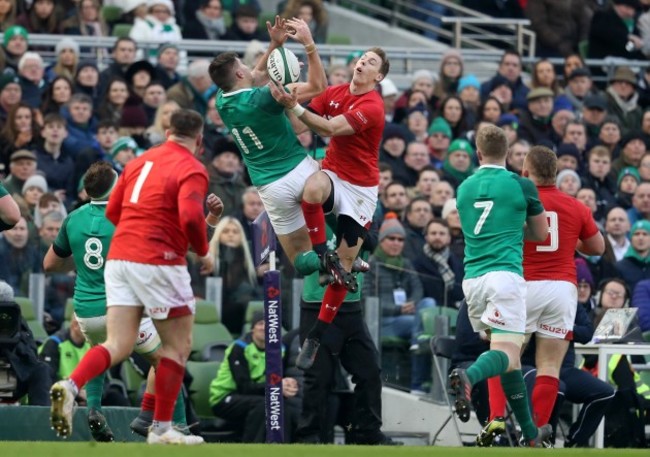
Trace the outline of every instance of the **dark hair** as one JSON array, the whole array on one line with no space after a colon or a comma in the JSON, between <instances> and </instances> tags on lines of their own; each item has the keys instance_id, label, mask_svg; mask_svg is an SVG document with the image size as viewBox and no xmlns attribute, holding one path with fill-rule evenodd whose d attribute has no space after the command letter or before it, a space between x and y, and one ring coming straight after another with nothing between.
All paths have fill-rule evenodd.
<instances>
[{"instance_id":1,"label":"dark hair","mask_svg":"<svg viewBox=\"0 0 650 457\"><path fill-rule=\"evenodd\" d=\"M51 202L62 204L61 200L53 193L52 192L48 192L43 194L40 198L38 202L38 207L41 208L45 208Z\"/></svg>"},{"instance_id":2,"label":"dark hair","mask_svg":"<svg viewBox=\"0 0 650 457\"><path fill-rule=\"evenodd\" d=\"M410 201L405 210L405 214L410 214L415 203L422 202L424 202L430 205L428 199L424 197L418 196L419 197L415 197Z\"/></svg>"},{"instance_id":3,"label":"dark hair","mask_svg":"<svg viewBox=\"0 0 650 457\"><path fill-rule=\"evenodd\" d=\"M191 138L195 138L200 135L203 129L203 120L200 114L193 110L187 109L180 109L173 112L170 121L170 133L173 135Z\"/></svg>"},{"instance_id":4,"label":"dark hair","mask_svg":"<svg viewBox=\"0 0 650 457\"><path fill-rule=\"evenodd\" d=\"M424 230L424 234L426 235L431 224L438 224L444 226L448 231L450 230L448 222L444 219L440 218L434 218L428 222Z\"/></svg>"},{"instance_id":5,"label":"dark hair","mask_svg":"<svg viewBox=\"0 0 650 457\"><path fill-rule=\"evenodd\" d=\"M379 172L391 171L391 172L393 171L392 166L384 162L379 162L378 165Z\"/></svg>"},{"instance_id":6,"label":"dark hair","mask_svg":"<svg viewBox=\"0 0 650 457\"><path fill-rule=\"evenodd\" d=\"M236 19L240 17L244 17L259 18L260 13L257 7L251 4L240 4L234 12L234 18Z\"/></svg>"},{"instance_id":7,"label":"dark hair","mask_svg":"<svg viewBox=\"0 0 650 457\"><path fill-rule=\"evenodd\" d=\"M418 173L418 180L424 172L432 171L438 175L438 177L440 177L440 173L436 168L431 165L427 165L421 169Z\"/></svg>"},{"instance_id":8,"label":"dark hair","mask_svg":"<svg viewBox=\"0 0 650 457\"><path fill-rule=\"evenodd\" d=\"M117 124L114 120L110 119L102 119L104 120L99 121L97 125L97 132L101 129L106 129L113 128L117 131L119 131L119 124Z\"/></svg>"},{"instance_id":9,"label":"dark hair","mask_svg":"<svg viewBox=\"0 0 650 457\"><path fill-rule=\"evenodd\" d=\"M61 18L60 10L57 4L54 0L46 0L53 4L53 9L49 17L43 20L36 16L35 8L36 4L43 0L35 0L32 4L27 13L27 20L29 24L28 28L31 33L48 33L53 34L58 33L59 21ZM18 2L14 2L14 8L16 8Z\"/></svg>"},{"instance_id":10,"label":"dark hair","mask_svg":"<svg viewBox=\"0 0 650 457\"><path fill-rule=\"evenodd\" d=\"M45 114L52 112L59 112L59 110L62 105L58 102L54 101L53 97L54 89L55 84L59 81L62 80L67 83L70 89L71 97L73 94L74 89L72 81L68 77L61 75L54 78L49 84L43 96L42 112Z\"/></svg>"},{"instance_id":11,"label":"dark hair","mask_svg":"<svg viewBox=\"0 0 650 457\"><path fill-rule=\"evenodd\" d=\"M92 163L83 178L83 185L88 195L94 199L100 198L108 192L113 184L116 175L110 163L103 161Z\"/></svg>"},{"instance_id":12,"label":"dark hair","mask_svg":"<svg viewBox=\"0 0 650 457\"><path fill-rule=\"evenodd\" d=\"M93 101L92 98L88 95L80 92L80 93L73 93L67 105L71 105L76 103L79 104L87 104L91 106L92 109L93 105Z\"/></svg>"},{"instance_id":13,"label":"dark hair","mask_svg":"<svg viewBox=\"0 0 650 457\"><path fill-rule=\"evenodd\" d=\"M236 63L238 57L235 52L223 52L216 56L210 64L208 71L211 79L217 87L219 87L222 91L227 92L231 90L234 84L234 78L233 69Z\"/></svg>"},{"instance_id":14,"label":"dark hair","mask_svg":"<svg viewBox=\"0 0 650 457\"><path fill-rule=\"evenodd\" d=\"M51 124L59 124L63 126L63 127L67 127L67 122L65 118L61 115L57 113L48 113L43 119L43 125L44 127Z\"/></svg>"},{"instance_id":15,"label":"dark hair","mask_svg":"<svg viewBox=\"0 0 650 457\"><path fill-rule=\"evenodd\" d=\"M32 116L32 138L37 138L39 133L39 129L34 115L34 111L31 106L23 102L20 102L12 107L9 112L4 126L0 132L0 135L7 140L13 145L19 133L15 127L15 120L18 110L23 109L28 109Z\"/></svg>"},{"instance_id":16,"label":"dark hair","mask_svg":"<svg viewBox=\"0 0 650 457\"><path fill-rule=\"evenodd\" d=\"M555 182L557 171L557 156L552 150L544 146L537 145L532 147L526 156L525 161L529 165L530 171L535 177L539 179L540 184L550 184Z\"/></svg>"},{"instance_id":17,"label":"dark hair","mask_svg":"<svg viewBox=\"0 0 650 457\"><path fill-rule=\"evenodd\" d=\"M402 182L397 180L393 180L386 185L384 189L384 192L386 192L389 188L397 185L403 187L405 190L406 188L406 187Z\"/></svg>"},{"instance_id":18,"label":"dark hair","mask_svg":"<svg viewBox=\"0 0 650 457\"><path fill-rule=\"evenodd\" d=\"M380 65L379 73L386 77L390 69L390 63L387 56L385 51L379 47L372 47L365 52L372 52L376 54L381 58L382 62L381 67Z\"/></svg>"},{"instance_id":19,"label":"dark hair","mask_svg":"<svg viewBox=\"0 0 650 457\"><path fill-rule=\"evenodd\" d=\"M112 52L114 52L116 51L119 44L126 41L132 43L137 49L137 44L134 40L129 37L119 37L114 44L113 49L112 47Z\"/></svg>"},{"instance_id":20,"label":"dark hair","mask_svg":"<svg viewBox=\"0 0 650 457\"><path fill-rule=\"evenodd\" d=\"M514 49L507 49L503 54L499 62L499 65L503 64L504 61L506 56L511 55L516 56L521 64L521 54L517 51Z\"/></svg>"},{"instance_id":21,"label":"dark hair","mask_svg":"<svg viewBox=\"0 0 650 457\"><path fill-rule=\"evenodd\" d=\"M480 121L490 122L491 124L491 121L486 121L484 118L484 111L486 106L489 101L495 101L500 109L500 110L502 116L505 112L504 108L502 104L496 97L492 96L488 96L483 100L479 106L477 113Z\"/></svg>"}]
</instances>

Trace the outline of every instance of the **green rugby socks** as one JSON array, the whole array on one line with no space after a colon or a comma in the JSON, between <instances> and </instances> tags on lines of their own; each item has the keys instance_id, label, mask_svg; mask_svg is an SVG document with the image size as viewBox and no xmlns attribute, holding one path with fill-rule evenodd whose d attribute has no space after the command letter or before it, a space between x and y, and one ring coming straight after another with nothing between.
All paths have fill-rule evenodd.
<instances>
[{"instance_id":1,"label":"green rugby socks","mask_svg":"<svg viewBox=\"0 0 650 457\"><path fill-rule=\"evenodd\" d=\"M91 379L85 386L87 398L87 408L94 408L101 411L101 401L103 393L103 389L105 377L105 372L96 377Z\"/></svg>"},{"instance_id":2,"label":"green rugby socks","mask_svg":"<svg viewBox=\"0 0 650 457\"><path fill-rule=\"evenodd\" d=\"M523 435L528 441L536 438L538 433L537 428L533 421L530 411L526 386L520 369L501 374L501 380L502 386L509 404L515 415L520 425Z\"/></svg>"},{"instance_id":3,"label":"green rugby socks","mask_svg":"<svg viewBox=\"0 0 650 457\"><path fill-rule=\"evenodd\" d=\"M472 384L473 385L480 381L503 373L507 370L509 363L508 357L505 352L498 350L490 350L480 355L476 362L469 367L466 371L467 376Z\"/></svg>"}]
</instances>

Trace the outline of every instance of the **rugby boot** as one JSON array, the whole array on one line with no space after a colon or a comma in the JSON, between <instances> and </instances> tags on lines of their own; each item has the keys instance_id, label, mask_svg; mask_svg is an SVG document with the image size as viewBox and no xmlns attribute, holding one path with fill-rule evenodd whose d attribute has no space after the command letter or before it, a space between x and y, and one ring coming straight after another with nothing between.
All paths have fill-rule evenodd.
<instances>
[{"instance_id":1,"label":"rugby boot","mask_svg":"<svg viewBox=\"0 0 650 457\"><path fill-rule=\"evenodd\" d=\"M313 364L320 345L320 341L316 339L312 338L306 338L296 359L296 367L302 370L306 370L310 368Z\"/></svg>"},{"instance_id":2,"label":"rugby boot","mask_svg":"<svg viewBox=\"0 0 650 457\"><path fill-rule=\"evenodd\" d=\"M333 276L337 283L344 286L349 292L357 292L358 286L356 278L352 273L345 270L340 261L338 254L334 250L329 250L323 255L322 259L324 270Z\"/></svg>"},{"instance_id":3,"label":"rugby boot","mask_svg":"<svg viewBox=\"0 0 650 457\"><path fill-rule=\"evenodd\" d=\"M470 418L471 408L471 394L472 386L464 369L456 368L451 373L449 376L451 393L456 396L455 405L455 411L459 418L463 422L468 422Z\"/></svg>"},{"instance_id":4,"label":"rugby boot","mask_svg":"<svg viewBox=\"0 0 650 457\"><path fill-rule=\"evenodd\" d=\"M114 441L114 435L103 414L98 410L94 408L90 408L88 415L88 423L91 433L96 442L110 442Z\"/></svg>"},{"instance_id":5,"label":"rugby boot","mask_svg":"<svg viewBox=\"0 0 650 457\"><path fill-rule=\"evenodd\" d=\"M522 437L519 442L520 447L548 448L553 448L551 441L552 432L552 428L550 424L546 424L538 428L538 432L537 437L531 440L527 440Z\"/></svg>"},{"instance_id":6,"label":"rugby boot","mask_svg":"<svg viewBox=\"0 0 650 457\"><path fill-rule=\"evenodd\" d=\"M51 388L50 393L51 404L50 421L51 426L59 437L66 438L70 437L72 433L72 419L75 407L75 395L74 388L71 382L67 380L56 382Z\"/></svg>"},{"instance_id":7,"label":"rugby boot","mask_svg":"<svg viewBox=\"0 0 650 457\"><path fill-rule=\"evenodd\" d=\"M500 436L500 435L505 433L506 429L505 419L502 417L496 417L491 421L483 428L479 434L476 439L476 443L478 447L491 447L496 437Z\"/></svg>"}]
</instances>

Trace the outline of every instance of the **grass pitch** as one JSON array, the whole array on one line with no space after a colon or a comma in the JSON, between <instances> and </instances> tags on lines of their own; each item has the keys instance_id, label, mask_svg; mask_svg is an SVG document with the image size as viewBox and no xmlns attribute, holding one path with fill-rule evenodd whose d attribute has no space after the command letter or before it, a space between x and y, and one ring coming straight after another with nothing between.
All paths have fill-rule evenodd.
<instances>
[{"instance_id":1,"label":"grass pitch","mask_svg":"<svg viewBox=\"0 0 650 457\"><path fill-rule=\"evenodd\" d=\"M95 443L37 442L1 442L0 447L0 456L5 457L172 457L391 457L483 457L487 454L494 456L520 456L548 454L576 457L586 456L590 457L609 456L613 457L648 456L648 450L606 449L601 450L585 449L556 449L552 450L513 448L459 448L420 446L395 447L375 446L311 445L256 445L234 444L206 444L198 446L153 446L137 443L115 443L99 444Z\"/></svg>"}]
</instances>

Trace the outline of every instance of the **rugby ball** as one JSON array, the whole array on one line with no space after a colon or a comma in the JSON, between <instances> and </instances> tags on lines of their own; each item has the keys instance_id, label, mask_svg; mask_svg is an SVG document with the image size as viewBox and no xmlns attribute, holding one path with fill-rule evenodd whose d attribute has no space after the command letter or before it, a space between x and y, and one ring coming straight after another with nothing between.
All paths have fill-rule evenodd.
<instances>
[{"instance_id":1,"label":"rugby ball","mask_svg":"<svg viewBox=\"0 0 650 457\"><path fill-rule=\"evenodd\" d=\"M267 61L267 70L270 78L284 85L287 84L297 82L300 77L300 65L298 59L295 54L291 51L280 46L272 51Z\"/></svg>"}]
</instances>

